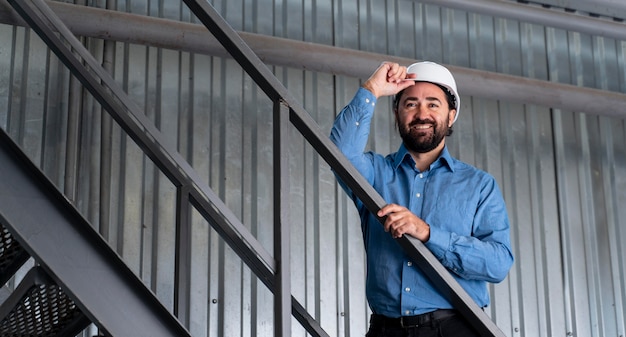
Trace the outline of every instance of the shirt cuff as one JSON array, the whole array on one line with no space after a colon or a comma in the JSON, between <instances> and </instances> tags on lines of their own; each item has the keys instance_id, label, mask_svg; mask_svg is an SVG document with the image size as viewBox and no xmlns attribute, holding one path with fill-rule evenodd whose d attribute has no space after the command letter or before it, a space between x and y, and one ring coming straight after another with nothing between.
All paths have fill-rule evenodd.
<instances>
[{"instance_id":1,"label":"shirt cuff","mask_svg":"<svg viewBox=\"0 0 626 337\"><path fill-rule=\"evenodd\" d=\"M450 238L449 233L436 227L430 226L430 235L429 240L425 244L428 249L441 261L444 259L445 255L448 250L450 246Z\"/></svg>"},{"instance_id":2,"label":"shirt cuff","mask_svg":"<svg viewBox=\"0 0 626 337\"><path fill-rule=\"evenodd\" d=\"M361 109L368 111L373 110L376 104L377 100L373 93L366 89L362 87L360 87L355 95L352 100L351 104Z\"/></svg>"}]
</instances>

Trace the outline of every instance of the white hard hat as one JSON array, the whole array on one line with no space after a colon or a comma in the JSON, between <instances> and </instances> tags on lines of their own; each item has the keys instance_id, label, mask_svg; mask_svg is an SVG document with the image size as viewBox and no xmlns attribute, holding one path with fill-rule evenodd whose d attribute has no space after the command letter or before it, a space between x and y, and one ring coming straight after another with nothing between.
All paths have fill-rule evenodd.
<instances>
[{"instance_id":1,"label":"white hard hat","mask_svg":"<svg viewBox=\"0 0 626 337\"><path fill-rule=\"evenodd\" d=\"M452 74L446 67L436 63L428 61L413 63L407 69L407 74L415 74L416 76L413 80L418 81L429 82L440 85L448 89L455 99L455 105L456 111L454 123L458 117L460 108L460 97L457 90L456 83Z\"/></svg>"}]
</instances>

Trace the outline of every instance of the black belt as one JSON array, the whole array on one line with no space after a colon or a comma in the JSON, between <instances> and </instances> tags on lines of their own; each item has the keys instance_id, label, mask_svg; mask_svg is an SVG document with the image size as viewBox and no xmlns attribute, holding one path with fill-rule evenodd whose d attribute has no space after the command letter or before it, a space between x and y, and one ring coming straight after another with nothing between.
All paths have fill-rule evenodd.
<instances>
[{"instance_id":1,"label":"black belt","mask_svg":"<svg viewBox=\"0 0 626 337\"><path fill-rule=\"evenodd\" d=\"M423 314L412 316L405 316L394 318L376 314L372 314L370 323L371 325L380 326L384 326L388 328L405 328L418 327L424 325L428 325L429 323L456 315L458 311L451 309L440 309L435 311Z\"/></svg>"}]
</instances>

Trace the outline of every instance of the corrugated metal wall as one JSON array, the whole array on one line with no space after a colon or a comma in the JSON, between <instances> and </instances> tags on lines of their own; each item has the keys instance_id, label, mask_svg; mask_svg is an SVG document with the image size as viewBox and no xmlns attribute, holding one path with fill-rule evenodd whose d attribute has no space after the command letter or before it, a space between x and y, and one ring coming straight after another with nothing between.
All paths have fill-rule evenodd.
<instances>
[{"instance_id":1,"label":"corrugated metal wall","mask_svg":"<svg viewBox=\"0 0 626 337\"><path fill-rule=\"evenodd\" d=\"M489 313L507 336L623 336L626 332L626 263L622 246L626 237L626 121L580 113L464 96L454 135L448 140L451 154L495 175L508 203L516 261L506 281L491 287L493 301ZM0 126L7 130L100 231L168 307L173 308L175 188L81 88L33 32L23 28L0 24ZM406 0L230 1L210 1L237 30L443 63L626 93L626 42L439 7ZM115 77L222 199L271 253L272 247L272 104L233 60L124 43L108 44L91 39L86 41L93 53L113 70ZM293 294L332 336L364 336L369 313L364 295L364 259L358 217L327 166L294 129L289 143ZM197 213L193 225L190 330L194 336L273 336L273 296ZM361 82L357 79L274 66L274 73L326 131L330 129L336 112L349 101ZM180 0L118 0L117 10L186 21L194 21ZM380 103L373 125L372 149L384 153L396 150L400 141L386 106ZM307 335L294 319L293 336ZM102 1L88 4L103 7Z\"/></svg>"}]
</instances>

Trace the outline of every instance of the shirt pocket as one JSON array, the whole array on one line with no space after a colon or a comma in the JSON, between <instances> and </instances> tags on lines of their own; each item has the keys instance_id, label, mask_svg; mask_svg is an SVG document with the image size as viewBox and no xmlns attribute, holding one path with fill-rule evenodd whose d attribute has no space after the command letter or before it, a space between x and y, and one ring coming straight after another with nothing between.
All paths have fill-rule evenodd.
<instances>
[{"instance_id":1,"label":"shirt pocket","mask_svg":"<svg viewBox=\"0 0 626 337\"><path fill-rule=\"evenodd\" d=\"M471 196L473 191L467 191L446 189L438 191L435 198L428 198L432 202L426 202L423 213L424 219L429 225L437 227L447 231L454 232L460 235L467 236L472 235L472 229L476 207L476 203Z\"/></svg>"}]
</instances>

